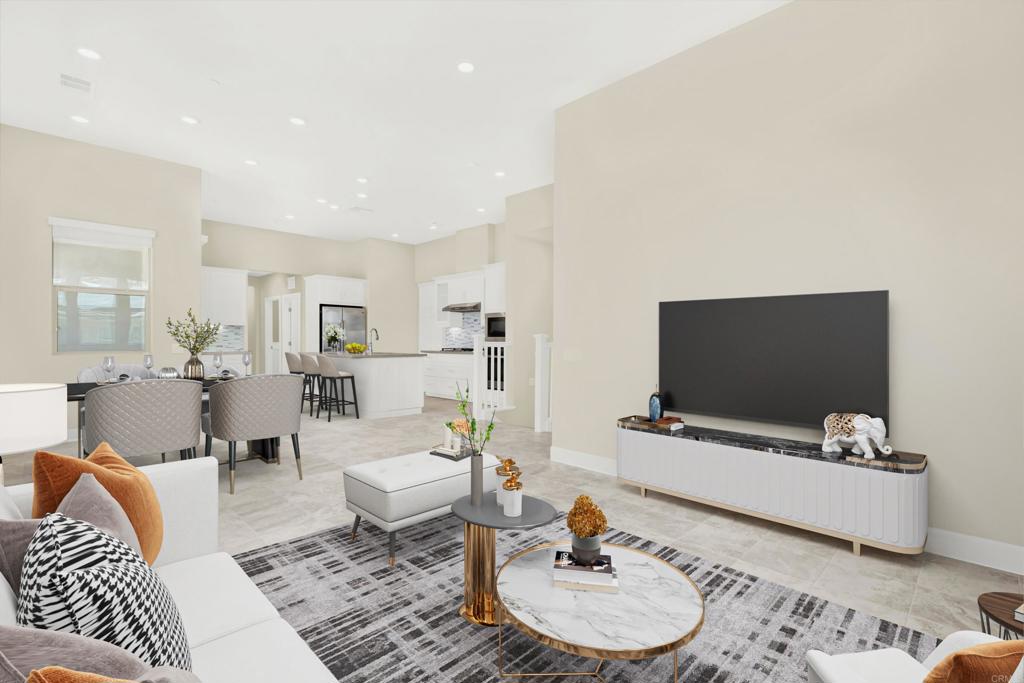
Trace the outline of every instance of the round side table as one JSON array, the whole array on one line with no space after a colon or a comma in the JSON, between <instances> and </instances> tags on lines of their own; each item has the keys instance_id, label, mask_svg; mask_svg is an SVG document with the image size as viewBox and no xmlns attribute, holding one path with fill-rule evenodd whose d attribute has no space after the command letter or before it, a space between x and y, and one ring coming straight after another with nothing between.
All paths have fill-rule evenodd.
<instances>
[{"instance_id":1,"label":"round side table","mask_svg":"<svg viewBox=\"0 0 1024 683\"><path fill-rule=\"evenodd\" d=\"M495 529L529 529L549 523L555 519L557 513L553 506L541 499L524 495L522 501L522 511L518 517L508 517L504 515L502 507L497 504L495 491L483 495L481 506L472 505L470 496L465 496L452 503L452 512L464 522L464 601L459 613L473 624L495 627L498 623L495 612Z\"/></svg>"},{"instance_id":2,"label":"round side table","mask_svg":"<svg viewBox=\"0 0 1024 683\"><path fill-rule=\"evenodd\" d=\"M978 598L978 603L982 628L985 633L992 634L992 621L1000 627L999 637L1006 639L1010 637L1015 638L1024 638L1024 623L1016 620L1014 616L1014 610L1024 604L1024 595L1004 592L991 592L981 594Z\"/></svg>"}]
</instances>

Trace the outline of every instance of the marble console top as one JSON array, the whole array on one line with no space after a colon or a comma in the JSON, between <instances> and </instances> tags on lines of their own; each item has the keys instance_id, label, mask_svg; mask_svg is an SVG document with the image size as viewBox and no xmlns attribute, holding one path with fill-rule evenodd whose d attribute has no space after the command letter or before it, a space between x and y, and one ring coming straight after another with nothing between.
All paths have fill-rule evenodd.
<instances>
[{"instance_id":1,"label":"marble console top","mask_svg":"<svg viewBox=\"0 0 1024 683\"><path fill-rule=\"evenodd\" d=\"M569 543L554 543L536 547L506 562L497 575L497 594L513 622L532 636L539 636L570 648L583 648L598 652L588 655L612 659L638 659L664 654L692 640L703 626L704 612L703 595L682 571L647 553L618 545L602 544L602 553L609 554L618 573L619 593L571 590L553 587L552 568L555 551L571 549Z\"/></svg>"},{"instance_id":2,"label":"marble console top","mask_svg":"<svg viewBox=\"0 0 1024 683\"><path fill-rule=\"evenodd\" d=\"M915 474L923 472L927 465L927 455L904 452L895 452L888 456L883 455L876 450L874 459L867 459L854 455L845 449L843 453L826 453L821 450L821 444L782 438L748 434L694 426L687 424L683 429L672 432L666 427L654 424L648 418L640 416L631 416L618 419L617 426L622 429L645 432L664 436L737 447L752 450L810 459L841 465L884 470L902 473Z\"/></svg>"}]
</instances>

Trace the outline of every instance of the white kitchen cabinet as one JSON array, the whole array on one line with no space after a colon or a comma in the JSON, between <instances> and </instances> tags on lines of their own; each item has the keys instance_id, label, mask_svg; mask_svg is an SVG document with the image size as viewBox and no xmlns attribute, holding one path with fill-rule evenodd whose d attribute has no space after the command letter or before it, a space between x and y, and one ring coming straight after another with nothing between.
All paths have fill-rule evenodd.
<instances>
[{"instance_id":1,"label":"white kitchen cabinet","mask_svg":"<svg viewBox=\"0 0 1024 683\"><path fill-rule=\"evenodd\" d=\"M322 275L304 276L304 324L303 349L308 352L319 352L320 329L320 304L355 306L365 307L367 299L367 283L364 279Z\"/></svg>"},{"instance_id":2,"label":"white kitchen cabinet","mask_svg":"<svg viewBox=\"0 0 1024 683\"><path fill-rule=\"evenodd\" d=\"M484 291L484 278L482 272L477 271L450 276L446 281L448 286L448 304L482 302Z\"/></svg>"},{"instance_id":3,"label":"white kitchen cabinet","mask_svg":"<svg viewBox=\"0 0 1024 683\"><path fill-rule=\"evenodd\" d=\"M457 391L461 390L464 395L468 388L472 394L471 380L472 382L473 357L472 353L432 353L427 355L424 367L424 393L429 396L447 399L457 399Z\"/></svg>"},{"instance_id":4,"label":"white kitchen cabinet","mask_svg":"<svg viewBox=\"0 0 1024 683\"><path fill-rule=\"evenodd\" d=\"M485 266L484 273L484 292L482 309L484 314L497 313L506 313L506 267L503 261Z\"/></svg>"}]
</instances>

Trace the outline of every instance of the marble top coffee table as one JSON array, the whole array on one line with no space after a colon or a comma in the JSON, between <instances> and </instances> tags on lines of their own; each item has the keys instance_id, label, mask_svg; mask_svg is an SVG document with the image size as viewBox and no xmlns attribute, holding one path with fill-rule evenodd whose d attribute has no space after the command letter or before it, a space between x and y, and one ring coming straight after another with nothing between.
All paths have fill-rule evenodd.
<instances>
[{"instance_id":1,"label":"marble top coffee table","mask_svg":"<svg viewBox=\"0 0 1024 683\"><path fill-rule=\"evenodd\" d=\"M499 605L498 669L501 676L517 675L503 671L502 623L507 621L523 633L548 646L565 652L601 660L593 671L561 673L574 676L589 675L601 680L600 669L605 659L633 660L649 658L672 653L674 681L678 681L678 649L693 640L702 628L704 620L704 598L700 590L684 572L649 553L619 545L602 544L602 553L610 555L619 579L619 593L572 590L553 587L552 567L556 550L570 550L569 541L534 546L511 557L498 572L496 589ZM559 675L538 673L529 675Z\"/></svg>"}]
</instances>

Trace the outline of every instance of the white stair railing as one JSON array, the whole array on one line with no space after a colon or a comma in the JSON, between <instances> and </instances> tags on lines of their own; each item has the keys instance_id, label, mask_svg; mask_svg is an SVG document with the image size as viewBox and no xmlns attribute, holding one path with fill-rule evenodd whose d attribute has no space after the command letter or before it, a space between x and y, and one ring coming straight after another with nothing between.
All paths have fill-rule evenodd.
<instances>
[{"instance_id":1,"label":"white stair railing","mask_svg":"<svg viewBox=\"0 0 1024 683\"><path fill-rule=\"evenodd\" d=\"M474 336L473 359L473 374L472 395L474 415L479 419L488 418L492 412L511 408L511 384L509 342L486 342L483 334Z\"/></svg>"},{"instance_id":2,"label":"white stair railing","mask_svg":"<svg viewBox=\"0 0 1024 683\"><path fill-rule=\"evenodd\" d=\"M534 404L535 411L534 420L534 432L551 432L551 372L552 340L548 334L534 334L535 341Z\"/></svg>"}]
</instances>

